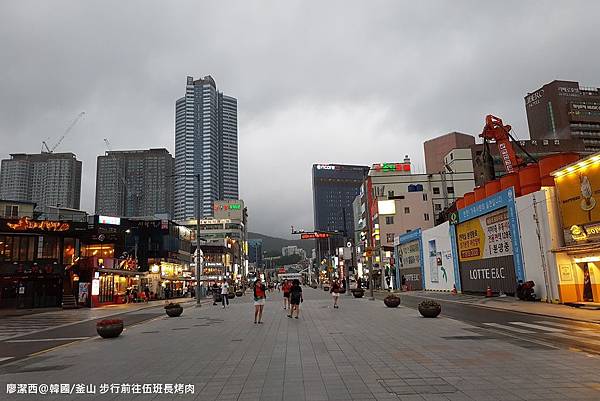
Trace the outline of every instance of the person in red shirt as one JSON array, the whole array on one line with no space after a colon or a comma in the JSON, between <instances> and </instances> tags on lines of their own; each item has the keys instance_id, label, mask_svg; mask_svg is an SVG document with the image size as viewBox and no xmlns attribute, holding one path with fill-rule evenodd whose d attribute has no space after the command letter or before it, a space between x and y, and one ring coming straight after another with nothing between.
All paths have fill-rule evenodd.
<instances>
[{"instance_id":1,"label":"person in red shirt","mask_svg":"<svg viewBox=\"0 0 600 401\"><path fill-rule=\"evenodd\" d=\"M291 309L290 301L290 290L292 286L289 280L284 280L282 287L283 295L283 309L285 310L289 305Z\"/></svg>"},{"instance_id":2,"label":"person in red shirt","mask_svg":"<svg viewBox=\"0 0 600 401\"><path fill-rule=\"evenodd\" d=\"M266 298L266 289L264 285L259 278L257 278L254 287L254 308L255 306L254 323L257 324L262 324L262 316Z\"/></svg>"}]
</instances>

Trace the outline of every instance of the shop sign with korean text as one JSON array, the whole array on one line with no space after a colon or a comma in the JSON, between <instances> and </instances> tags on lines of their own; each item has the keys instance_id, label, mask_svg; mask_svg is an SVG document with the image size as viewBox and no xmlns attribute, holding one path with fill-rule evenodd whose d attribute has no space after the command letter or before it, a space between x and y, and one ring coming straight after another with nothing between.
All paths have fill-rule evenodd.
<instances>
[{"instance_id":1,"label":"shop sign with korean text","mask_svg":"<svg viewBox=\"0 0 600 401\"><path fill-rule=\"evenodd\" d=\"M513 255L512 240L507 208L503 208L499 210L459 224L457 227L457 237L459 258L460 262L484 259L502 256Z\"/></svg>"}]
</instances>

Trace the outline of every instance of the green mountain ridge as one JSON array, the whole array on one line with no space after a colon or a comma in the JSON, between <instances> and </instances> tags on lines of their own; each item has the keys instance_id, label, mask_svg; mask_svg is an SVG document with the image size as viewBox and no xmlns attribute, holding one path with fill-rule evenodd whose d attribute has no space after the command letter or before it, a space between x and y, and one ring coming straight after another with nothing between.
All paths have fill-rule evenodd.
<instances>
[{"instance_id":1,"label":"green mountain ridge","mask_svg":"<svg viewBox=\"0 0 600 401\"><path fill-rule=\"evenodd\" d=\"M248 232L248 239L263 239L263 251L270 252L276 252L281 255L281 249L286 246L297 246L305 250L307 254L307 258L311 256L312 249L314 248L314 240L292 240L270 236L258 233Z\"/></svg>"}]
</instances>

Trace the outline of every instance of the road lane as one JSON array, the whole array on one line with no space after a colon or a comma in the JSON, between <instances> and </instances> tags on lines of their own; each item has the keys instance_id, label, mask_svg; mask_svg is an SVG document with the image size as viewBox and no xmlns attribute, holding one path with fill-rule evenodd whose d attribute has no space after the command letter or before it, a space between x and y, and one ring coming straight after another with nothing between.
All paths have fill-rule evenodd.
<instances>
[{"instance_id":1,"label":"road lane","mask_svg":"<svg viewBox=\"0 0 600 401\"><path fill-rule=\"evenodd\" d=\"M479 305L436 299L442 306L442 315L471 324L477 328L485 329L506 337L517 338L558 347L600 355L600 343L597 339L589 338L600 336L600 324L590 323L504 310L487 308ZM424 297L401 294L402 305L413 308L417 307Z\"/></svg>"}]
</instances>

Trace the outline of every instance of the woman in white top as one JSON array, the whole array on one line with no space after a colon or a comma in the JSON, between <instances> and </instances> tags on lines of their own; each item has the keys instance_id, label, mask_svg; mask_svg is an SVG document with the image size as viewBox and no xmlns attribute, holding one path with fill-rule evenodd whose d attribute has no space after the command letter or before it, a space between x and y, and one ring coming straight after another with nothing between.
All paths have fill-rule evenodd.
<instances>
[{"instance_id":1,"label":"woman in white top","mask_svg":"<svg viewBox=\"0 0 600 401\"><path fill-rule=\"evenodd\" d=\"M223 308L226 308L226 304L227 306L229 305L229 301L228 297L229 289L228 281L226 280L224 280L224 281L221 288L222 302Z\"/></svg>"}]
</instances>

